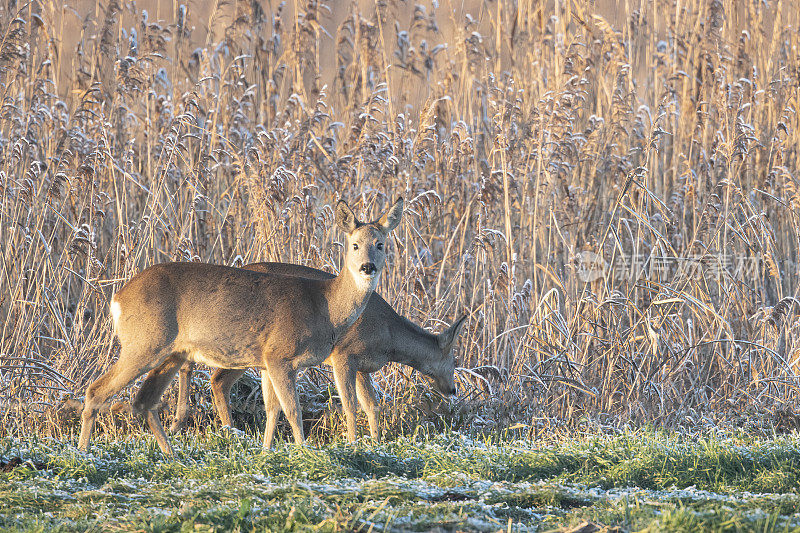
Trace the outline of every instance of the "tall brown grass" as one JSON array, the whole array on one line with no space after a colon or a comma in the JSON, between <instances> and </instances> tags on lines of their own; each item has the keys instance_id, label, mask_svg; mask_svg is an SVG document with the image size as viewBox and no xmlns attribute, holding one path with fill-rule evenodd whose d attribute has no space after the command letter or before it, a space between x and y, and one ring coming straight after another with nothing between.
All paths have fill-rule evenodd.
<instances>
[{"instance_id":1,"label":"tall brown grass","mask_svg":"<svg viewBox=\"0 0 800 533\"><path fill-rule=\"evenodd\" d=\"M393 239L390 266L378 289L402 314L436 331L462 311L471 314L458 349L461 402L446 415L483 429L510 423L534 424L538 418L609 414L615 419L669 423L693 416L793 410L798 407L798 323L796 319L800 189L798 167L800 86L799 13L794 3L685 0L630 1L615 10L588 0L452 2L433 4L291 2L283 7L256 0L211 6L162 2L148 14L124 1L92 6L10 2L0 13L0 322L0 399L34 413L83 388L116 357L107 308L108 297L136 272L158 261L189 260L237 265L258 260L288 261L335 271L341 253L329 206L342 194L364 212L375 212L398 194L407 197L407 217ZM410 370L391 366L378 376L399 425L413 413L405 398ZM325 372L314 371L306 386L325 386ZM7 414L1 427L11 432L20 422Z\"/></svg>"}]
</instances>

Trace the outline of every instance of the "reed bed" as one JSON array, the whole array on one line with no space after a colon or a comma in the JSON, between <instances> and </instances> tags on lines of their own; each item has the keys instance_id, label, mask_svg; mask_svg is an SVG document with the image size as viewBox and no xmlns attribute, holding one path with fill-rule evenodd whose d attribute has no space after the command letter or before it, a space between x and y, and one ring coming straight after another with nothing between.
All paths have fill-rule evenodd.
<instances>
[{"instance_id":1,"label":"reed bed","mask_svg":"<svg viewBox=\"0 0 800 533\"><path fill-rule=\"evenodd\" d=\"M387 428L438 422L481 431L592 417L614 423L643 422L665 425L746 414L793 414L798 407L798 285L800 101L799 13L794 3L691 0L628 1L616 8L588 0L433 2L218 2L212 6L161 2L149 11L116 0L87 7L80 2L8 2L0 11L0 401L3 432L22 432L26 420L83 391L117 356L106 302L128 278L151 264L175 259L237 265L263 260L291 262L336 271L342 250L330 207L342 196L366 217L402 194L408 202L403 222L391 239L389 263L378 290L401 314L437 332L463 311L470 315L457 349L460 402L439 405L408 368L389 366L376 377L387 401ZM325 370L312 370L303 384L307 398L331 389Z\"/></svg>"}]
</instances>

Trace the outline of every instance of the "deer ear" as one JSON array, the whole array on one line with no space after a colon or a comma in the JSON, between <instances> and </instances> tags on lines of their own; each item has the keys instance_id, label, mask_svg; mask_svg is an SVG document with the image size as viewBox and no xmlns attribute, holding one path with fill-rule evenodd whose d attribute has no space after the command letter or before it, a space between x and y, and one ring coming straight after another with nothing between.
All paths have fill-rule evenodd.
<instances>
[{"instance_id":1,"label":"deer ear","mask_svg":"<svg viewBox=\"0 0 800 533\"><path fill-rule=\"evenodd\" d=\"M467 315L462 315L453 325L438 336L438 341L439 345L442 350L448 350L456 340L467 317Z\"/></svg>"},{"instance_id":2,"label":"deer ear","mask_svg":"<svg viewBox=\"0 0 800 533\"><path fill-rule=\"evenodd\" d=\"M377 224L383 228L384 232L388 234L392 230L399 224L402 217L404 201L402 197L399 197L389 210L378 220Z\"/></svg>"},{"instance_id":3,"label":"deer ear","mask_svg":"<svg viewBox=\"0 0 800 533\"><path fill-rule=\"evenodd\" d=\"M337 224L341 230L348 234L352 233L357 228L357 223L355 215L345 200L341 200L336 204L335 217Z\"/></svg>"}]
</instances>

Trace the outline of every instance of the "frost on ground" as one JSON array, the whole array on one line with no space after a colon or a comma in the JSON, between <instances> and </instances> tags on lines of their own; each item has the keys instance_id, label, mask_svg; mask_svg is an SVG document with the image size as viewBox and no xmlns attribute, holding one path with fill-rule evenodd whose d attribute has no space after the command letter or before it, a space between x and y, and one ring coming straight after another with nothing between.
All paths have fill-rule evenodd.
<instances>
[{"instance_id":1,"label":"frost on ground","mask_svg":"<svg viewBox=\"0 0 800 533\"><path fill-rule=\"evenodd\" d=\"M150 438L97 442L88 455L53 440L0 439L0 464L19 458L19 465L0 475L0 527L4 530L176 530L319 530L456 531L543 531L564 528L585 521L637 530L800 530L800 501L796 481L800 456L797 437L758 439L735 437L696 439L652 433L604 436L548 445L522 441L492 443L474 441L455 433L428 438L402 439L382 444L335 445L323 447L284 445L263 454L256 439L211 433L182 440L176 461L163 458Z\"/></svg>"}]
</instances>

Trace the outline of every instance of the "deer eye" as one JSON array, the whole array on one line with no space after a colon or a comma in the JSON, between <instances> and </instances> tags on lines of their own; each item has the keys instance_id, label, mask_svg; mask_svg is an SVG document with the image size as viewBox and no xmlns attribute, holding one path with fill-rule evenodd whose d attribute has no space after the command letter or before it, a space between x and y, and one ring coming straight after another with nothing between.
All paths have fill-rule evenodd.
<instances>
[{"instance_id":1,"label":"deer eye","mask_svg":"<svg viewBox=\"0 0 800 533\"><path fill-rule=\"evenodd\" d=\"M383 243L379 243L378 242L377 247L379 250L383 250L384 246L384 244Z\"/></svg>"},{"instance_id":2,"label":"deer eye","mask_svg":"<svg viewBox=\"0 0 800 533\"><path fill-rule=\"evenodd\" d=\"M354 242L353 246L353 250L358 250L359 248L358 244L355 244Z\"/></svg>"}]
</instances>

